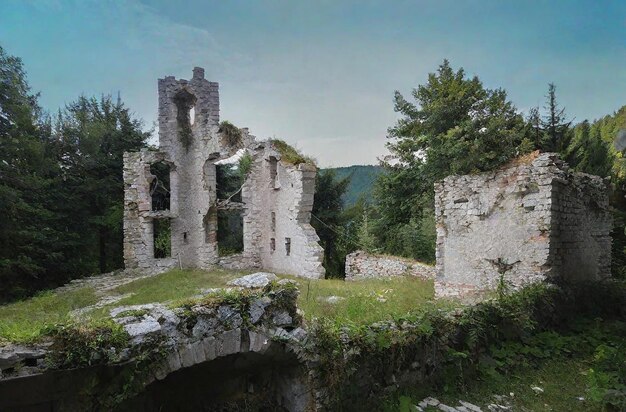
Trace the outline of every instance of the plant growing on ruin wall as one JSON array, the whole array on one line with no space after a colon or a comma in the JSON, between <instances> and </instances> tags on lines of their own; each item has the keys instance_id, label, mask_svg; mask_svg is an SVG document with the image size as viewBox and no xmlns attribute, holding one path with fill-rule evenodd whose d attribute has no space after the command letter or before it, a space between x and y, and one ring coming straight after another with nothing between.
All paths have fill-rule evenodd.
<instances>
[{"instance_id":1,"label":"plant growing on ruin wall","mask_svg":"<svg viewBox=\"0 0 626 412\"><path fill-rule=\"evenodd\" d=\"M239 159L238 166L238 170L241 177L245 180L252 167L254 158L247 152Z\"/></svg>"},{"instance_id":2,"label":"plant growing on ruin wall","mask_svg":"<svg viewBox=\"0 0 626 412\"><path fill-rule=\"evenodd\" d=\"M221 136L223 140L228 146L233 147L241 147L243 144L243 138L241 130L234 125L228 121L222 121L219 126L218 132Z\"/></svg>"},{"instance_id":3,"label":"plant growing on ruin wall","mask_svg":"<svg viewBox=\"0 0 626 412\"><path fill-rule=\"evenodd\" d=\"M284 141L279 139L271 139L270 141L274 148L280 153L281 157L281 161L291 164L296 165L304 163L315 164L315 161L310 157L302 155L299 151L294 148Z\"/></svg>"}]
</instances>

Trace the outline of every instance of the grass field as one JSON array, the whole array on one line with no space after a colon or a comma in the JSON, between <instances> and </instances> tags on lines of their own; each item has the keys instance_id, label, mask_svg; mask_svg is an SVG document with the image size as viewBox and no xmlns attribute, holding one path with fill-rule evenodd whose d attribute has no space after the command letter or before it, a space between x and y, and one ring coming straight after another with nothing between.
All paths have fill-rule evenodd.
<instances>
[{"instance_id":1,"label":"grass field","mask_svg":"<svg viewBox=\"0 0 626 412\"><path fill-rule=\"evenodd\" d=\"M96 320L107 316L109 310L113 307L158 302L169 302L181 300L200 294L202 289L224 287L229 280L250 273L218 269L212 271L190 270L173 270L153 277L140 279L108 291L107 296L124 296L118 302L90 311L83 315L71 317L70 312L93 305L100 299L93 288L85 287L70 291L48 291L34 297L0 307L0 340L20 342L30 341L39 338L47 327L59 323ZM308 320L317 317L331 317L343 322L363 324L405 315L434 297L433 282L414 278L397 278L386 280L371 280L356 282L347 282L333 279L311 280L286 276L280 276L297 281L300 290L299 305ZM334 297L335 303L328 302L328 297Z\"/></svg>"}]
</instances>

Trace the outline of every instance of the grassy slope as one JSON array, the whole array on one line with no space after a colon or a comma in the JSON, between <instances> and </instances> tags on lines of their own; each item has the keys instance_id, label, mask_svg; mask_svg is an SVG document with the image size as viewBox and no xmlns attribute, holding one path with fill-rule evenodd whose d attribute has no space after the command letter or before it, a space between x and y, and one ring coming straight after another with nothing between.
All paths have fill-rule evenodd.
<instances>
[{"instance_id":1,"label":"grassy slope","mask_svg":"<svg viewBox=\"0 0 626 412\"><path fill-rule=\"evenodd\" d=\"M418 279L407 279L375 280L359 282L346 282L339 280L309 280L290 277L298 282L300 290L299 307L304 310L306 319L323 316L330 316L342 321L358 323L368 323L407 313L433 297L434 292L432 283ZM72 321L69 314L73 310L83 308L94 304L99 300L92 288L82 288L69 292L46 292L36 297L6 305L0 307L0 340L19 341L29 341L41 336L47 326ZM167 302L180 300L200 294L201 289L223 287L228 280L241 276L246 273L216 269L212 271L188 270L173 270L157 276L138 280L114 289L109 295L129 295L118 302L90 312L85 317L85 321L100 319L107 316L108 310L113 307L158 302ZM334 305L323 300L330 295L345 298Z\"/></svg>"},{"instance_id":2,"label":"grassy slope","mask_svg":"<svg viewBox=\"0 0 626 412\"><path fill-rule=\"evenodd\" d=\"M95 304L98 300L94 290L88 287L84 287L76 290L57 293L50 291L43 292L31 298L6 305L0 307L0 340L19 341L28 341L39 337L43 329L54 324L69 322L70 318L70 311Z\"/></svg>"},{"instance_id":3,"label":"grassy slope","mask_svg":"<svg viewBox=\"0 0 626 412\"><path fill-rule=\"evenodd\" d=\"M458 406L461 399L479 406L486 411L489 404L493 403L507 405L514 411L612 411L617 409L605 409L600 401L594 400L589 390L596 390L590 375L592 369L602 370L597 361L598 348L603 344L615 345L626 341L626 323L619 320L605 321L598 319L579 319L578 324L560 334L553 332L554 340L567 339L568 343L556 354L533 356L540 353L546 349L540 345L522 345L520 352L512 352L508 355L515 359L519 366L507 368L506 373L479 375L473 380L457 386L449 379L444 387L434 388L425 385L387 402L384 409L388 411L410 411L411 405L417 403L426 397L432 396L449 406ZM504 396L504 400L498 400L493 396ZM544 391L531 389L534 387L540 388ZM614 365L615 370L619 369L620 365Z\"/></svg>"},{"instance_id":4,"label":"grassy slope","mask_svg":"<svg viewBox=\"0 0 626 412\"><path fill-rule=\"evenodd\" d=\"M591 403L585 398L586 388L586 381L585 374L589 368L589 360L584 357L571 359L563 358L549 360L535 368L530 367L515 371L507 380L500 380L478 381L462 390L453 393L424 391L420 395L404 396L386 406L385 411L411 411L410 406L429 396L435 397L443 403L449 406L458 406L460 400L479 406L485 411L489 410L485 407L492 403L501 404L510 407L515 411L602 411L599 406ZM538 393L530 388L534 386L544 389L544 393ZM504 401L495 399L493 395L506 396ZM434 411L439 409L431 408L428 411Z\"/></svg>"},{"instance_id":5,"label":"grassy slope","mask_svg":"<svg viewBox=\"0 0 626 412\"><path fill-rule=\"evenodd\" d=\"M355 282L346 282L342 280L332 279L317 281L298 280L300 289L299 306L305 313L305 318L310 319L316 317L330 317L342 322L350 322L358 324L365 324L405 315L434 298L434 287L432 281L426 281L416 278L394 278L383 280L370 280ZM336 303L330 303L324 299L330 296L345 298Z\"/></svg>"}]
</instances>

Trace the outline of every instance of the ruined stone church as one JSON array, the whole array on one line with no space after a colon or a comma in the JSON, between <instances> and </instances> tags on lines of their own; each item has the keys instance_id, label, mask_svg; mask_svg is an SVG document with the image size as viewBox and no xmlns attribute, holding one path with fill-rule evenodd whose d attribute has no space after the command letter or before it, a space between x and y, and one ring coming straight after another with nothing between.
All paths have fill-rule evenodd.
<instances>
[{"instance_id":1,"label":"ruined stone church","mask_svg":"<svg viewBox=\"0 0 626 412\"><path fill-rule=\"evenodd\" d=\"M322 262L323 252L317 235L310 223L314 197L316 166L304 158L295 162L285 154L284 143L270 140L258 142L245 128L239 129L226 122L219 123L219 84L204 79L204 69L195 67L191 81L170 76L158 80L159 112L159 150L144 149L139 152L125 153L124 160L125 199L124 204L124 257L126 268L154 272L178 267L208 269L217 265L232 269L260 269L312 278L324 277ZM240 188L234 188L224 177L235 173L242 175ZM241 170L245 162L248 170Z\"/></svg>"}]
</instances>

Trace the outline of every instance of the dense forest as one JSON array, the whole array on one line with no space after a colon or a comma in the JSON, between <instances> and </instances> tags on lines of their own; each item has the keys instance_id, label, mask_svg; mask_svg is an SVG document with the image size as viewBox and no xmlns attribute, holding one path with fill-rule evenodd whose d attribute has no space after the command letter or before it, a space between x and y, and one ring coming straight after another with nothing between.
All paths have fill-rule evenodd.
<instances>
[{"instance_id":1,"label":"dense forest","mask_svg":"<svg viewBox=\"0 0 626 412\"><path fill-rule=\"evenodd\" d=\"M145 146L150 133L142 131L142 122L134 117L119 98L115 100L108 96L89 98L81 96L53 115L42 110L38 103L38 95L31 92L21 60L8 54L0 47L0 216L0 301L22 297L40 289L54 287L77 277L121 268L123 264L122 208L123 204L122 156L125 151L137 150Z\"/></svg>"},{"instance_id":2,"label":"dense forest","mask_svg":"<svg viewBox=\"0 0 626 412\"><path fill-rule=\"evenodd\" d=\"M626 129L626 107L601 119L574 124L557 102L555 85L548 85L545 107L533 109L525 115L518 111L502 89L486 89L478 77L468 78L462 68L455 70L445 60L437 71L429 75L427 82L412 91L412 102L396 91L395 108L401 119L389 128L388 147L392 155L379 166L356 166L319 171L312 221L325 249L325 264L329 276L342 277L345 254L357 249L401 255L432 262L434 258L433 182L450 174L479 172L499 167L514 157L534 150L557 151L577 170L611 177L616 221L614 233L614 273L626 277L624 222L625 218L626 168L622 154L614 148L613 142L620 130ZM123 205L122 153L146 147L150 134L119 98L77 96L76 100L55 113L46 112L38 105L38 95L30 90L22 61L0 48L0 244L0 302L20 298L40 290L57 286L73 278L123 268L122 209Z\"/></svg>"}]
</instances>

